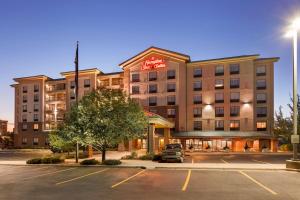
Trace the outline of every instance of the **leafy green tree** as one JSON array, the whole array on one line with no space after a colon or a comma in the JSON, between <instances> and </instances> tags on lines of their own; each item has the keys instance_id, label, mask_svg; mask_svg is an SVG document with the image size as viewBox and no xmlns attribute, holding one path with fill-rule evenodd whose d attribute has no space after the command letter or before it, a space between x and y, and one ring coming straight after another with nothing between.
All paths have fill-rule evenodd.
<instances>
[{"instance_id":1,"label":"leafy green tree","mask_svg":"<svg viewBox=\"0 0 300 200\"><path fill-rule=\"evenodd\" d=\"M276 110L275 115L275 119L274 134L277 136L283 137L286 141L290 141L290 137L293 131L293 125L292 121L290 117L284 117L282 110L282 105L281 107L280 105L278 113Z\"/></svg>"}]
</instances>

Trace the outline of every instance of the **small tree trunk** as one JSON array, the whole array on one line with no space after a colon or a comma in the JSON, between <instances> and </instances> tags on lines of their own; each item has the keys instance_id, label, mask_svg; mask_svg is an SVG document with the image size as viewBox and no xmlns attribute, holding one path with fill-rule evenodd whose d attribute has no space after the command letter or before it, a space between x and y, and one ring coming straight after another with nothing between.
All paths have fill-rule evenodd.
<instances>
[{"instance_id":1,"label":"small tree trunk","mask_svg":"<svg viewBox=\"0 0 300 200\"><path fill-rule=\"evenodd\" d=\"M105 161L106 157L106 150L105 146L102 150L102 162Z\"/></svg>"}]
</instances>

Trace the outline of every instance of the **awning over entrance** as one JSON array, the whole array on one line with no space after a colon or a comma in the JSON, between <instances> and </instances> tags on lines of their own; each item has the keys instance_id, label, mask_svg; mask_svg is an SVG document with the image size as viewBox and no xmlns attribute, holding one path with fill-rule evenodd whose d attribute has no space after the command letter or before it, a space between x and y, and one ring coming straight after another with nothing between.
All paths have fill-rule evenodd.
<instances>
[{"instance_id":1,"label":"awning over entrance","mask_svg":"<svg viewBox=\"0 0 300 200\"><path fill-rule=\"evenodd\" d=\"M149 120L149 124L153 124L155 127L156 128L174 128L175 126L176 125L172 122L171 122L163 117L157 114L146 111L144 111L146 116L147 116Z\"/></svg>"},{"instance_id":2,"label":"awning over entrance","mask_svg":"<svg viewBox=\"0 0 300 200\"><path fill-rule=\"evenodd\" d=\"M175 138L252 138L269 139L274 138L274 136L266 132L256 131L249 131L245 132L237 131L192 131L188 132L180 132L172 133L172 137Z\"/></svg>"}]
</instances>

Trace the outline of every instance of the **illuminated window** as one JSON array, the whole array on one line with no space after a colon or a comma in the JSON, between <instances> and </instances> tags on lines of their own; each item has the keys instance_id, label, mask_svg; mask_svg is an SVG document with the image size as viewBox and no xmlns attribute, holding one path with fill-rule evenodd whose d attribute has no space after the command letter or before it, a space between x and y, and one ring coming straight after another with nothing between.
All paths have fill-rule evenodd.
<instances>
[{"instance_id":1,"label":"illuminated window","mask_svg":"<svg viewBox=\"0 0 300 200\"><path fill-rule=\"evenodd\" d=\"M267 123L264 121L259 121L261 122L257 122L256 125L257 131L266 131L267 127Z\"/></svg>"},{"instance_id":2,"label":"illuminated window","mask_svg":"<svg viewBox=\"0 0 300 200\"><path fill-rule=\"evenodd\" d=\"M266 66L258 66L256 69L256 75L259 76L265 76L266 74Z\"/></svg>"},{"instance_id":3,"label":"illuminated window","mask_svg":"<svg viewBox=\"0 0 300 200\"><path fill-rule=\"evenodd\" d=\"M35 137L34 139L33 137L33 145L38 145L39 141L39 139Z\"/></svg>"},{"instance_id":4,"label":"illuminated window","mask_svg":"<svg viewBox=\"0 0 300 200\"><path fill-rule=\"evenodd\" d=\"M201 77L202 77L202 69L200 68L195 68L193 72L193 74L194 78Z\"/></svg>"},{"instance_id":5,"label":"illuminated window","mask_svg":"<svg viewBox=\"0 0 300 200\"><path fill-rule=\"evenodd\" d=\"M167 104L170 105L175 105L176 103L176 98L173 94L172 96L167 96Z\"/></svg>"},{"instance_id":6,"label":"illuminated window","mask_svg":"<svg viewBox=\"0 0 300 200\"><path fill-rule=\"evenodd\" d=\"M193 113L194 117L202 117L202 108L200 107L196 107L194 108L193 109Z\"/></svg>"},{"instance_id":7,"label":"illuminated window","mask_svg":"<svg viewBox=\"0 0 300 200\"><path fill-rule=\"evenodd\" d=\"M224 107L216 107L215 110L215 117L224 117Z\"/></svg>"},{"instance_id":8,"label":"illuminated window","mask_svg":"<svg viewBox=\"0 0 300 200\"><path fill-rule=\"evenodd\" d=\"M167 79L175 79L176 77L176 71L174 70L168 70L167 73Z\"/></svg>"},{"instance_id":9,"label":"illuminated window","mask_svg":"<svg viewBox=\"0 0 300 200\"><path fill-rule=\"evenodd\" d=\"M215 123L215 130L224 130L224 121L222 120L216 120Z\"/></svg>"},{"instance_id":10,"label":"illuminated window","mask_svg":"<svg viewBox=\"0 0 300 200\"><path fill-rule=\"evenodd\" d=\"M266 89L266 80L262 79L260 79L256 81L256 88L259 89Z\"/></svg>"},{"instance_id":11,"label":"illuminated window","mask_svg":"<svg viewBox=\"0 0 300 200\"><path fill-rule=\"evenodd\" d=\"M193 83L193 90L196 91L201 91L202 89L202 82L201 81L197 81Z\"/></svg>"},{"instance_id":12,"label":"illuminated window","mask_svg":"<svg viewBox=\"0 0 300 200\"><path fill-rule=\"evenodd\" d=\"M202 121L194 121L193 126L194 130L202 130Z\"/></svg>"},{"instance_id":13,"label":"illuminated window","mask_svg":"<svg viewBox=\"0 0 300 200\"><path fill-rule=\"evenodd\" d=\"M224 101L224 94L222 93L216 93L215 96L215 102L218 103L223 103Z\"/></svg>"},{"instance_id":14,"label":"illuminated window","mask_svg":"<svg viewBox=\"0 0 300 200\"><path fill-rule=\"evenodd\" d=\"M33 126L33 130L36 131L38 131L39 127L39 124L34 124Z\"/></svg>"},{"instance_id":15,"label":"illuminated window","mask_svg":"<svg viewBox=\"0 0 300 200\"><path fill-rule=\"evenodd\" d=\"M257 103L266 103L267 99L267 95L264 93L257 93L256 98Z\"/></svg>"},{"instance_id":16,"label":"illuminated window","mask_svg":"<svg viewBox=\"0 0 300 200\"><path fill-rule=\"evenodd\" d=\"M220 76L224 75L224 66L223 65L219 65L215 67L215 76Z\"/></svg>"},{"instance_id":17,"label":"illuminated window","mask_svg":"<svg viewBox=\"0 0 300 200\"><path fill-rule=\"evenodd\" d=\"M167 109L168 118L175 118L176 114L176 110L172 108L173 109Z\"/></svg>"},{"instance_id":18,"label":"illuminated window","mask_svg":"<svg viewBox=\"0 0 300 200\"><path fill-rule=\"evenodd\" d=\"M222 79L216 79L215 82L215 89L224 89L224 80Z\"/></svg>"},{"instance_id":19,"label":"illuminated window","mask_svg":"<svg viewBox=\"0 0 300 200\"><path fill-rule=\"evenodd\" d=\"M230 74L239 74L240 70L240 68L239 64L230 64Z\"/></svg>"},{"instance_id":20,"label":"illuminated window","mask_svg":"<svg viewBox=\"0 0 300 200\"><path fill-rule=\"evenodd\" d=\"M232 79L230 79L230 88L239 88L240 86L240 79L236 78Z\"/></svg>"},{"instance_id":21,"label":"illuminated window","mask_svg":"<svg viewBox=\"0 0 300 200\"><path fill-rule=\"evenodd\" d=\"M157 80L157 72L155 71L151 72L149 72L149 81L153 81Z\"/></svg>"},{"instance_id":22,"label":"illuminated window","mask_svg":"<svg viewBox=\"0 0 300 200\"><path fill-rule=\"evenodd\" d=\"M239 102L240 100L240 93L238 92L233 92L231 93L230 94L230 102Z\"/></svg>"},{"instance_id":23,"label":"illuminated window","mask_svg":"<svg viewBox=\"0 0 300 200\"><path fill-rule=\"evenodd\" d=\"M236 120L232 120L231 122L230 120L230 130L239 130L240 128L240 121Z\"/></svg>"}]
</instances>

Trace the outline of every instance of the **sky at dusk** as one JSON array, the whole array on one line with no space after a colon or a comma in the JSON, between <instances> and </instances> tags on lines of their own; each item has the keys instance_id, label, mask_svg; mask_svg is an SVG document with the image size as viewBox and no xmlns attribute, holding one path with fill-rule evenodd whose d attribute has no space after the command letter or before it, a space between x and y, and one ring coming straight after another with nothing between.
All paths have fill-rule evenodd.
<instances>
[{"instance_id":1,"label":"sky at dusk","mask_svg":"<svg viewBox=\"0 0 300 200\"><path fill-rule=\"evenodd\" d=\"M121 71L118 64L150 46L160 47L190 55L192 60L199 60L247 54L259 54L263 57L280 57L280 61L275 64L275 110L283 104L285 114L289 113L287 106L292 89L292 56L291 39L283 37L285 29L293 17L300 16L300 0L200 0L129 0L125 1L77 0L0 0L0 119L6 119L13 124L14 114L14 91L10 86L13 82L13 78L33 75L44 74L53 78L59 78L62 71L73 70L76 40L80 40L80 68L87 68L96 67L105 72Z\"/></svg>"}]
</instances>

